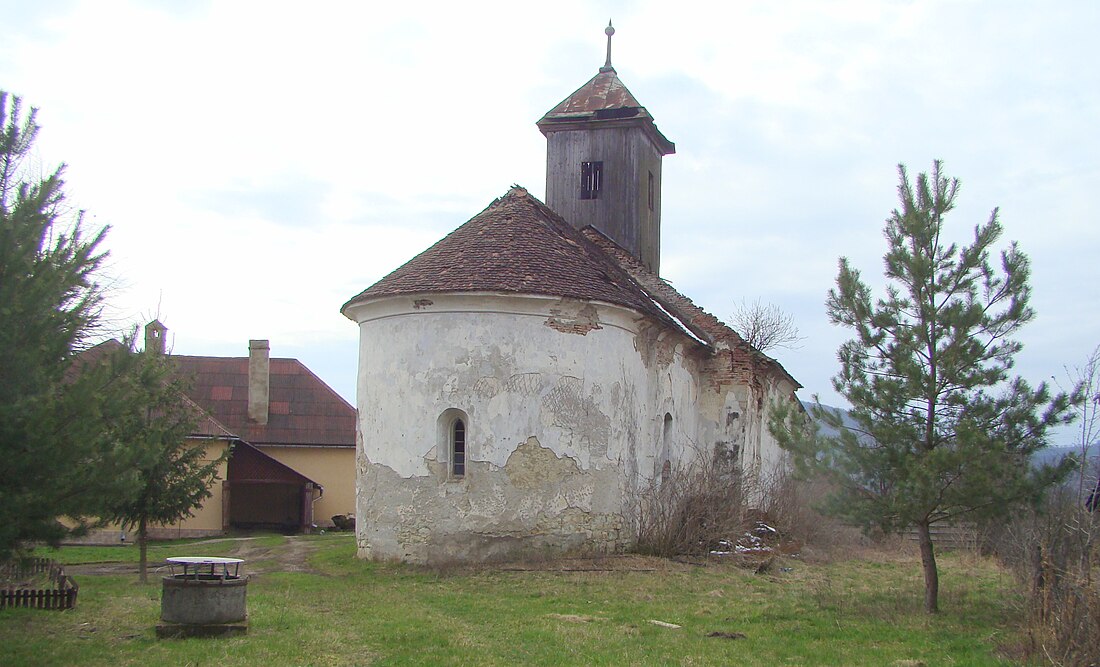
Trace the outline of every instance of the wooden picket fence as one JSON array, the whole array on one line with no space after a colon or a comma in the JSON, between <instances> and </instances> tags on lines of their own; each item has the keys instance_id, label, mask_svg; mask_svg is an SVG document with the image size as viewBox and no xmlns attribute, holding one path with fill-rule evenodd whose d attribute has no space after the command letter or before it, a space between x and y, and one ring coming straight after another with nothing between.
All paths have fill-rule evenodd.
<instances>
[{"instance_id":1,"label":"wooden picket fence","mask_svg":"<svg viewBox=\"0 0 1100 667\"><path fill-rule=\"evenodd\" d=\"M75 607L79 587L72 577L65 575L63 568L51 559L36 558L0 564L0 581L12 582L37 575L46 574L51 584L51 588L17 588L10 583L0 590L0 609L8 607L22 607L38 609L63 610Z\"/></svg>"}]
</instances>

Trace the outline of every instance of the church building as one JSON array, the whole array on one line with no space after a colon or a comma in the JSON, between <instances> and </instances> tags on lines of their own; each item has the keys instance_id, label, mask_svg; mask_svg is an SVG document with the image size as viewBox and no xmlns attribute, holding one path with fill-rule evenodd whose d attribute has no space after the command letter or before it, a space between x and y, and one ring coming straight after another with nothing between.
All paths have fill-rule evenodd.
<instances>
[{"instance_id":1,"label":"church building","mask_svg":"<svg viewBox=\"0 0 1100 667\"><path fill-rule=\"evenodd\" d=\"M766 429L766 412L775 400L792 400L799 385L777 361L760 352L660 278L662 160L676 149L622 82L611 64L611 26L606 61L598 74L537 121L547 140L546 203L516 186L450 234L347 302L341 312L359 325L357 492L357 544L360 557L423 563L467 561L572 552L613 552L630 548L636 542L639 501L645 490L698 456L721 456L736 462L749 479L758 479L781 466L781 451Z\"/></svg>"}]
</instances>

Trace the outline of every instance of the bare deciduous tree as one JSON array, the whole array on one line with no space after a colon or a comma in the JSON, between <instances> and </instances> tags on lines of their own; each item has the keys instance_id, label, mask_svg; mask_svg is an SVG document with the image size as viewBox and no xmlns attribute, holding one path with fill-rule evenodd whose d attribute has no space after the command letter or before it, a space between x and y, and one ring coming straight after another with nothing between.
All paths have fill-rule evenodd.
<instances>
[{"instance_id":1,"label":"bare deciduous tree","mask_svg":"<svg viewBox=\"0 0 1100 667\"><path fill-rule=\"evenodd\" d=\"M1100 346L1097 346L1081 366L1065 367L1066 378L1076 393L1074 403L1071 409L1077 416L1078 437L1075 444L1080 461L1079 477L1076 492L1078 504L1084 504L1087 496L1097 485L1097 477L1100 473L1100 458L1097 458L1097 469L1090 469L1090 459L1097 457L1100 446Z\"/></svg>"},{"instance_id":2,"label":"bare deciduous tree","mask_svg":"<svg viewBox=\"0 0 1100 667\"><path fill-rule=\"evenodd\" d=\"M730 318L730 326L747 342L758 350L765 351L776 348L797 349L805 338L801 336L792 316L773 304L764 304L758 299L751 303L742 300L736 307Z\"/></svg>"}]
</instances>

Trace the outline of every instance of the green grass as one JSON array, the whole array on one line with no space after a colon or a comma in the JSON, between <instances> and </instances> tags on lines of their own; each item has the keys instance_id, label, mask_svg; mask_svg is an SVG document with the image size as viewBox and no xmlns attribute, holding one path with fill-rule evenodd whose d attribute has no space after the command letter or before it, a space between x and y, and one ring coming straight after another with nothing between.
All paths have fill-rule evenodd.
<instances>
[{"instance_id":1,"label":"green grass","mask_svg":"<svg viewBox=\"0 0 1100 667\"><path fill-rule=\"evenodd\" d=\"M262 574L251 580L248 593L249 635L230 639L156 640L153 629L159 618L160 581L141 587L132 577L79 575L79 607L69 612L7 610L0 612L0 642L4 665L354 665L443 664L462 665L890 665L906 659L930 665L1009 665L995 656L998 645L1013 643L1018 618L1012 578L990 562L973 557L945 555L941 563L941 614L930 618L920 612L922 590L918 562L911 558L852 560L823 565L788 561L793 571L764 577L730 567L674 568L667 572L458 572L442 575L410 567L357 561L348 536L316 536L311 565L319 572ZM101 555L82 548L63 549L55 556L66 562ZM707 638L714 631L744 633L744 639ZM649 623L653 619L683 626L673 630ZM163 548L181 554L187 545L174 544ZM277 548L283 537L264 538Z\"/></svg>"}]
</instances>

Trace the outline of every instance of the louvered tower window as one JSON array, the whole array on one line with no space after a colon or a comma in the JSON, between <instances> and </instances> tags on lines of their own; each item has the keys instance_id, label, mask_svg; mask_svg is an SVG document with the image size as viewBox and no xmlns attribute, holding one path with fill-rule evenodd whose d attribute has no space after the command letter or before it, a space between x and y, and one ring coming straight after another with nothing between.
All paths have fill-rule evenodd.
<instances>
[{"instance_id":1,"label":"louvered tower window","mask_svg":"<svg viewBox=\"0 0 1100 667\"><path fill-rule=\"evenodd\" d=\"M598 199L602 186L602 171L603 165L602 161L587 161L581 163L580 186L580 199Z\"/></svg>"}]
</instances>

